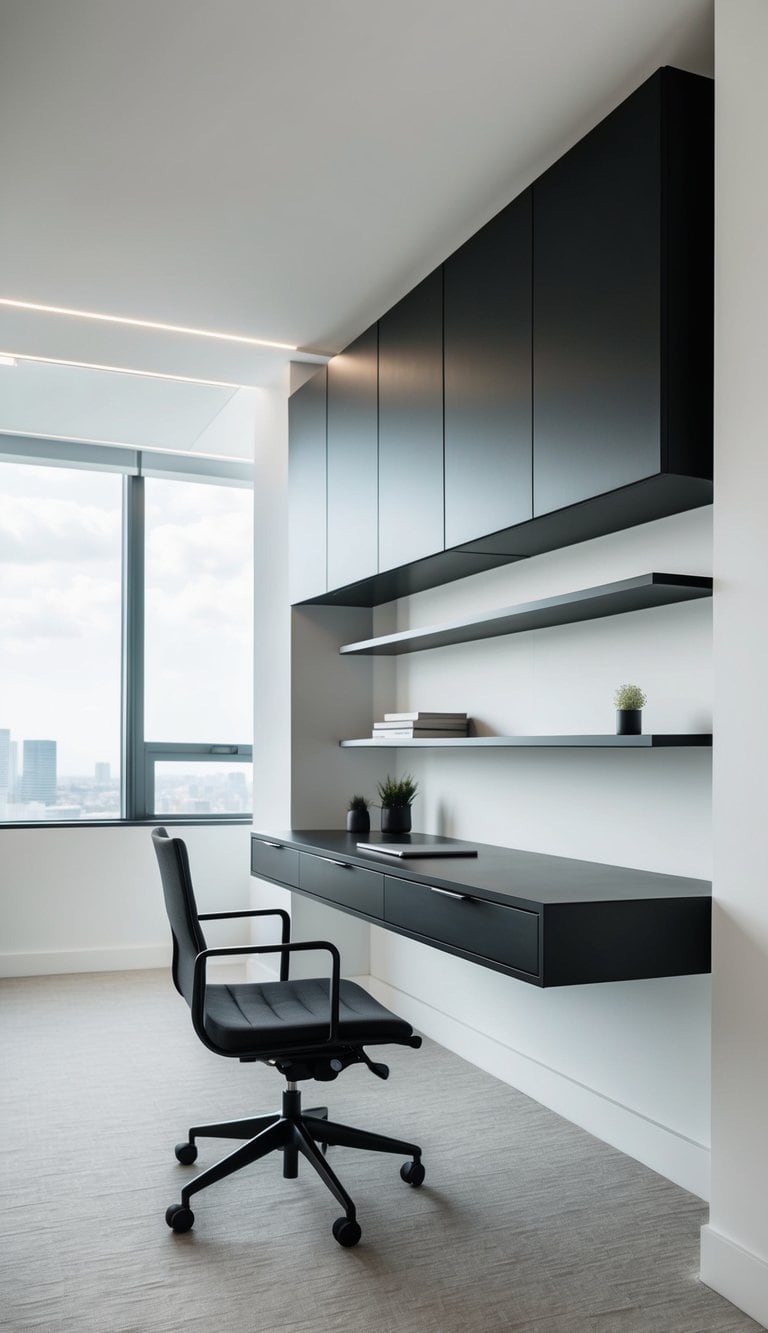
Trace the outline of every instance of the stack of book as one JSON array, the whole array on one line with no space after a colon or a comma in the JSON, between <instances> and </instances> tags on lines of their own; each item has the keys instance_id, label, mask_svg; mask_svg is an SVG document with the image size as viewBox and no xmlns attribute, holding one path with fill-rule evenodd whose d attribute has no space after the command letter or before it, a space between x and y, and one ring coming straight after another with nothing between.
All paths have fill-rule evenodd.
<instances>
[{"instance_id":1,"label":"stack of book","mask_svg":"<svg viewBox=\"0 0 768 1333\"><path fill-rule=\"evenodd\" d=\"M454 739L468 736L468 720L467 713L413 711L401 713L385 713L383 721L374 723L372 737L379 740L396 739L433 739L437 738Z\"/></svg>"}]
</instances>

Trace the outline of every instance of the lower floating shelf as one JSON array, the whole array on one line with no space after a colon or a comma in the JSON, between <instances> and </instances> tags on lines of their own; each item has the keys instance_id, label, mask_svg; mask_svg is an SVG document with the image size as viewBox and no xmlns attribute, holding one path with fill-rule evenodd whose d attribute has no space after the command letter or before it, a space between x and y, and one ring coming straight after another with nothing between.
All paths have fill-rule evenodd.
<instances>
[{"instance_id":1,"label":"lower floating shelf","mask_svg":"<svg viewBox=\"0 0 768 1333\"><path fill-rule=\"evenodd\" d=\"M596 735L486 736L427 739L388 738L384 740L365 738L339 741L342 747L379 749L398 748L474 748L479 747L640 749L663 748L712 748L712 735L703 733L687 734L650 734L632 735L600 734Z\"/></svg>"}]
</instances>

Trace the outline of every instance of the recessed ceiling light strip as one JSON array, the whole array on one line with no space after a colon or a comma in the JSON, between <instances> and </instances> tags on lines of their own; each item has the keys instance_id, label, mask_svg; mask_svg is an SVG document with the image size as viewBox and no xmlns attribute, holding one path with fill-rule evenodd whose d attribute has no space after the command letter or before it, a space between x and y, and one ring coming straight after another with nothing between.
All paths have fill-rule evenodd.
<instances>
[{"instance_id":1,"label":"recessed ceiling light strip","mask_svg":"<svg viewBox=\"0 0 768 1333\"><path fill-rule=\"evenodd\" d=\"M267 347L291 351L298 351L298 345L278 341L191 327L106 314L83 310L17 300L9 298L0 298L0 306L51 314L87 319L211 339L261 347Z\"/></svg>"},{"instance_id":2,"label":"recessed ceiling light strip","mask_svg":"<svg viewBox=\"0 0 768 1333\"><path fill-rule=\"evenodd\" d=\"M18 362L28 362L85 369L194 384L233 389L254 388L258 386L198 377L186 376L120 366L86 362L82 361L39 356L16 352L0 352L0 361L9 365L11 360Z\"/></svg>"}]
</instances>

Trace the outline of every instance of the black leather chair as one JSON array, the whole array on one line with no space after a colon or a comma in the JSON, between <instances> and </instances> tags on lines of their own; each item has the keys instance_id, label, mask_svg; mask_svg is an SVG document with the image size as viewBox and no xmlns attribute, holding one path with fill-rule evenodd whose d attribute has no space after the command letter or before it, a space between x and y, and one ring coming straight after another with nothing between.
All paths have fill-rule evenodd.
<instances>
[{"instance_id":1,"label":"black leather chair","mask_svg":"<svg viewBox=\"0 0 768 1333\"><path fill-rule=\"evenodd\" d=\"M387 1010L358 985L340 978L340 955L334 944L324 941L291 943L289 914L279 909L199 914L196 905L185 843L158 827L152 833L173 940L173 981L190 1006L194 1028L201 1041L214 1053L246 1062L260 1061L275 1067L288 1081L282 1097L282 1113L193 1127L175 1150L178 1162L188 1166L197 1159L196 1139L205 1136L248 1140L224 1158L189 1181L181 1190L181 1202L168 1207L165 1220L175 1232L187 1232L195 1221L189 1202L193 1194L275 1150L283 1150L283 1177L295 1178L301 1154L314 1168L346 1212L333 1223L333 1236L343 1246L355 1246L361 1235L354 1203L324 1157L329 1144L407 1155L412 1159L401 1167L401 1179L414 1187L422 1184L425 1174L419 1146L332 1122L325 1106L302 1112L298 1081L311 1078L325 1083L349 1066L362 1061L378 1077L388 1078L388 1066L371 1061L363 1047L389 1043L418 1047L422 1044L410 1025ZM207 949L200 921L274 915L282 920L282 944ZM208 958L277 953L281 954L279 982L210 984L205 977ZM331 955L331 978L288 980L291 953L320 949Z\"/></svg>"}]
</instances>

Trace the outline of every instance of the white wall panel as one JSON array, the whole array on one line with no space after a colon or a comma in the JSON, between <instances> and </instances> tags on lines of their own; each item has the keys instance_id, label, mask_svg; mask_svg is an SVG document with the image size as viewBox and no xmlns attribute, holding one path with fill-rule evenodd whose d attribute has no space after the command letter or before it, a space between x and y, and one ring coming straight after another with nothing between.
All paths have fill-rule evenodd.
<instances>
[{"instance_id":1,"label":"white wall panel","mask_svg":"<svg viewBox=\"0 0 768 1333\"><path fill-rule=\"evenodd\" d=\"M580 1122L700 1194L706 1194L709 1135L709 977L695 977L540 990L379 930L373 930L371 972L392 997L401 995L428 1032L450 1045L452 1017L458 1051L471 1057L471 1030L486 1064L567 1115L571 1088L579 1087ZM494 750L388 751L379 768L411 770L421 783L414 807L414 828L529 850L703 878L711 877L711 751ZM470 712L479 732L525 734L612 732L614 728L613 689L626 681L639 683L648 695L644 731L711 731L711 601L702 601L417 653L396 659L395 678L376 678L376 717L393 708L440 708ZM376 612L377 632L424 625L652 571L710 574L712 509L705 508L561 550L423 593ZM606 1115L611 1104L622 1108L622 1116Z\"/></svg>"},{"instance_id":2,"label":"white wall panel","mask_svg":"<svg viewBox=\"0 0 768 1333\"><path fill-rule=\"evenodd\" d=\"M739 5L716 4L716 83L717 245L716 266L715 571L717 582L715 625L715 701L718 729L714 774L714 935L712 1082L712 1208L702 1239L702 1278L768 1327L768 1228L766 1224L768 1089L768 898L766 887L765 741L768 734L766 583L768 555L765 503L768 476L766 366L768 339L768 178L765 165L765 127L768 120L768 84L764 73L768 42L768 6L764 0L744 0Z\"/></svg>"}]
</instances>

